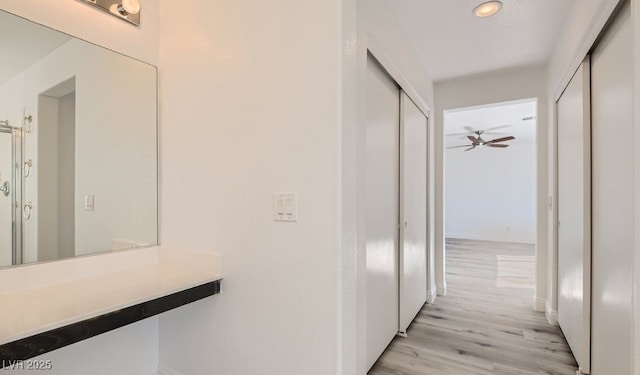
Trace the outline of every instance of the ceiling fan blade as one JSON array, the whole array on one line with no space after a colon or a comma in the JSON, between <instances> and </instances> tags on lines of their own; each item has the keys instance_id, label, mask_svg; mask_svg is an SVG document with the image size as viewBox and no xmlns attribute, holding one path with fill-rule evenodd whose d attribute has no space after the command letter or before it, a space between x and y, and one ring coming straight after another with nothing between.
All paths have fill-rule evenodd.
<instances>
[{"instance_id":1,"label":"ceiling fan blade","mask_svg":"<svg viewBox=\"0 0 640 375\"><path fill-rule=\"evenodd\" d=\"M510 146L507 144L489 144L486 146L490 147L501 148L505 148Z\"/></svg>"},{"instance_id":2,"label":"ceiling fan blade","mask_svg":"<svg viewBox=\"0 0 640 375\"><path fill-rule=\"evenodd\" d=\"M446 134L447 138L449 136L465 136L469 134L469 132L463 132L459 133L456 133Z\"/></svg>"},{"instance_id":3,"label":"ceiling fan blade","mask_svg":"<svg viewBox=\"0 0 640 375\"><path fill-rule=\"evenodd\" d=\"M484 132L500 129L501 129L513 126L513 124L506 124L508 125L503 125L489 128L485 129L484 128Z\"/></svg>"},{"instance_id":4,"label":"ceiling fan blade","mask_svg":"<svg viewBox=\"0 0 640 375\"><path fill-rule=\"evenodd\" d=\"M512 136L507 136L509 137L498 138L487 142L485 143L490 144L502 142L513 140L516 138Z\"/></svg>"},{"instance_id":5,"label":"ceiling fan blade","mask_svg":"<svg viewBox=\"0 0 640 375\"><path fill-rule=\"evenodd\" d=\"M470 135L466 137L473 143L474 144L480 143L479 142L479 140L475 137Z\"/></svg>"},{"instance_id":6,"label":"ceiling fan blade","mask_svg":"<svg viewBox=\"0 0 640 375\"><path fill-rule=\"evenodd\" d=\"M447 147L447 149L460 148L465 147L469 147L473 145L460 145L458 146L453 146Z\"/></svg>"},{"instance_id":7,"label":"ceiling fan blade","mask_svg":"<svg viewBox=\"0 0 640 375\"><path fill-rule=\"evenodd\" d=\"M464 126L463 129L464 129L468 132L471 133L475 133L476 131L476 129L475 129L470 126Z\"/></svg>"},{"instance_id":8,"label":"ceiling fan blade","mask_svg":"<svg viewBox=\"0 0 640 375\"><path fill-rule=\"evenodd\" d=\"M474 145L464 150L465 152L471 150L475 149L477 147Z\"/></svg>"}]
</instances>

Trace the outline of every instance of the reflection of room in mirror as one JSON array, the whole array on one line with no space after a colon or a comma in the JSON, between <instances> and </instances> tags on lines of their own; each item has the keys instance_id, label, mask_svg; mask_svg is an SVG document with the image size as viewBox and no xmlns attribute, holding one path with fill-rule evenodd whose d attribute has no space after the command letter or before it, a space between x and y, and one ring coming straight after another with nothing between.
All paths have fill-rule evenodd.
<instances>
[{"instance_id":1,"label":"reflection of room in mirror","mask_svg":"<svg viewBox=\"0 0 640 375\"><path fill-rule=\"evenodd\" d=\"M0 11L0 49L13 52L3 55L3 63L0 67L0 121L8 120L11 126L0 127L0 188L6 179L13 193L6 197L0 192L0 266L52 260L106 251L136 248L157 243L157 134L156 67ZM32 115L29 132L22 128L27 115Z\"/></svg>"}]
</instances>

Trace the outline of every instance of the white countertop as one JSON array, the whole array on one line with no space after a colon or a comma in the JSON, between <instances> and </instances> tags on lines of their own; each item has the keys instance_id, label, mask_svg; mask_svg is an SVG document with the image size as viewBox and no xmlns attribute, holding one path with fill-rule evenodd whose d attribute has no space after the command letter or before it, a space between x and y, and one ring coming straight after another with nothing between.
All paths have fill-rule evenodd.
<instances>
[{"instance_id":1,"label":"white countertop","mask_svg":"<svg viewBox=\"0 0 640 375\"><path fill-rule=\"evenodd\" d=\"M39 264L0 270L0 298L4 301L0 310L0 345L105 314L221 279L218 255L208 253L153 247L152 248L118 252L43 264Z\"/></svg>"}]
</instances>

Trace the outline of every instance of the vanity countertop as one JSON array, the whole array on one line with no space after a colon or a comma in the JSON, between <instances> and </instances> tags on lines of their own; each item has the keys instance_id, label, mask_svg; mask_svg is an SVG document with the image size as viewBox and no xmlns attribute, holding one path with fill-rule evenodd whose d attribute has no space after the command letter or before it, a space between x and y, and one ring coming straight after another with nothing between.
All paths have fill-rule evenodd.
<instances>
[{"instance_id":1,"label":"vanity countertop","mask_svg":"<svg viewBox=\"0 0 640 375\"><path fill-rule=\"evenodd\" d=\"M28 359L14 357L18 351L32 357L105 332L218 293L220 289L219 257L214 254L154 247L58 262L0 270L0 297L4 302L0 314L0 359ZM63 345L43 349L43 342L63 340ZM72 337L76 331L82 332L79 337Z\"/></svg>"}]
</instances>

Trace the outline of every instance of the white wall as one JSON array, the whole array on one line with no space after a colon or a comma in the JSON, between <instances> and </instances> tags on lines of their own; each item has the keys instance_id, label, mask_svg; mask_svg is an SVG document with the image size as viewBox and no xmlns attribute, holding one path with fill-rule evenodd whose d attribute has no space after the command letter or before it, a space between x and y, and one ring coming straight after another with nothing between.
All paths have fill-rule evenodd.
<instances>
[{"instance_id":1,"label":"white wall","mask_svg":"<svg viewBox=\"0 0 640 375\"><path fill-rule=\"evenodd\" d=\"M75 0L60 0L45 2L38 0L0 0L0 8L57 29L108 47L116 51L124 53L152 64L157 64L158 56L158 36L157 31L158 3L154 1L143 1L142 24L139 29ZM121 374L148 375L155 369L158 361L157 342L157 318L152 318L136 325L128 326L85 342L79 343L49 354L43 357L55 360L54 372L61 375L76 374L90 374L102 375ZM118 360L109 361L108 368L104 362L105 357Z\"/></svg>"},{"instance_id":2,"label":"white wall","mask_svg":"<svg viewBox=\"0 0 640 375\"><path fill-rule=\"evenodd\" d=\"M361 187L348 171L358 167L357 145L363 138L352 122L340 124L340 119L353 118L354 108L363 104L354 102L355 79L366 65L366 36L378 33L380 44L404 51L389 54L421 92L429 92L431 82L425 83L416 56L407 57L408 44L394 45L406 39L380 41L391 30L401 34L400 24L382 16L387 8L371 8L385 3L359 4L358 15L361 27L355 36L353 5L347 2L303 3L282 0L262 7L238 2L223 5L202 1L190 1L191 16L181 15L177 4L163 3L161 51L162 121L162 242L220 251L224 260L223 293L212 300L161 316L161 365L189 374L203 373L213 366L221 374L259 373L298 374L354 373L357 358L363 354L362 319L355 319L354 310L362 306L363 256L362 228L356 206ZM271 193L284 190L298 191L300 223L283 225L271 221ZM373 16L374 11L382 24L367 23ZM340 21L346 33L339 35ZM353 333L357 325L359 334L356 339ZM340 59L346 62L341 73ZM342 88L344 97L336 96Z\"/></svg>"},{"instance_id":3,"label":"white wall","mask_svg":"<svg viewBox=\"0 0 640 375\"><path fill-rule=\"evenodd\" d=\"M535 143L520 143L516 140L507 149L498 149L482 148L467 152L462 149L449 149L445 151L446 221L446 237L535 244L536 191Z\"/></svg>"},{"instance_id":4,"label":"white wall","mask_svg":"<svg viewBox=\"0 0 640 375\"><path fill-rule=\"evenodd\" d=\"M443 123L441 115L445 110L533 98L538 98L538 125L536 135L541 140L537 145L536 176L537 180L536 197L537 202L536 211L536 260L539 265L547 265L547 217L546 213L547 185L547 143L547 124L548 112L547 99L548 91L546 83L547 72L545 67L532 66L504 70L440 82L436 83L435 90L436 134L436 154L439 159L443 154ZM446 283L444 279L444 252L440 251L444 246L444 212L443 208L444 196L444 172L441 158L436 167L436 254L438 294L446 294ZM537 268L536 279L536 293L534 299L534 307L538 310L543 310L546 293L547 269L542 266Z\"/></svg>"},{"instance_id":5,"label":"white wall","mask_svg":"<svg viewBox=\"0 0 640 375\"><path fill-rule=\"evenodd\" d=\"M340 169L339 151L341 70L340 1L306 2L283 0L267 2L193 0L161 3L161 34L160 64L162 115L161 138L162 192L161 243L219 252L223 260L224 278L221 295L160 316L160 365L187 375L208 374L328 374L336 374L339 364L339 332L341 309L339 219ZM273 222L272 193L284 191L298 192L298 223Z\"/></svg>"}]
</instances>

